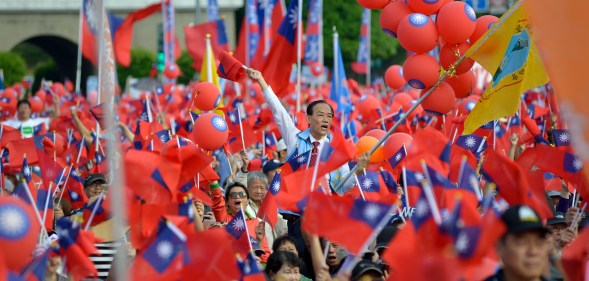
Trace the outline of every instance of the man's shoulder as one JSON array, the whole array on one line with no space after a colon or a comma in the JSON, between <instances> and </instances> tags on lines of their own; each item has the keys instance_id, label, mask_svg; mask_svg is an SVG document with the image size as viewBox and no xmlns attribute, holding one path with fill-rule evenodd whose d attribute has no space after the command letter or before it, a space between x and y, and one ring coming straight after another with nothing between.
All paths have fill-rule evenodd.
<instances>
[{"instance_id":1,"label":"man's shoulder","mask_svg":"<svg viewBox=\"0 0 589 281\"><path fill-rule=\"evenodd\" d=\"M17 119L10 119L5 121L4 120L3 125L4 125L12 127L16 129L18 129L19 126L20 128L21 122Z\"/></svg>"}]
</instances>

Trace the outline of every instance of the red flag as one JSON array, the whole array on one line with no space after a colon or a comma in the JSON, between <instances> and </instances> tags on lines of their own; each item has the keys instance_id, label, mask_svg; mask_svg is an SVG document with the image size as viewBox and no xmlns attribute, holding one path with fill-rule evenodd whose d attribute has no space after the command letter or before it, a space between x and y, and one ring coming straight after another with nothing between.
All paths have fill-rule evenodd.
<instances>
[{"instance_id":1,"label":"red flag","mask_svg":"<svg viewBox=\"0 0 589 281\"><path fill-rule=\"evenodd\" d=\"M571 244L564 248L562 254L561 263L564 269L564 272L570 281L581 281L586 280L585 276L587 265L589 258L589 228L585 228Z\"/></svg>"},{"instance_id":2,"label":"red flag","mask_svg":"<svg viewBox=\"0 0 589 281\"><path fill-rule=\"evenodd\" d=\"M225 51L222 51L219 55L219 59L220 63L217 69L217 73L221 79L222 78L227 79L235 82L239 81L244 77L245 73L244 65L239 61L235 59L235 58Z\"/></svg>"},{"instance_id":3,"label":"red flag","mask_svg":"<svg viewBox=\"0 0 589 281\"><path fill-rule=\"evenodd\" d=\"M219 280L239 280L240 274L237 265L236 255L233 249L231 236L222 228L215 228L202 232L197 232L188 236L187 243L188 253L190 257L189 262L183 266L182 276L186 279L198 281Z\"/></svg>"},{"instance_id":4,"label":"red flag","mask_svg":"<svg viewBox=\"0 0 589 281\"><path fill-rule=\"evenodd\" d=\"M20 167L23 161L23 156L26 154L29 165L34 165L38 163L37 150L36 150L34 138L19 139L21 140L10 141L5 147L9 150L9 161L10 167L15 168Z\"/></svg>"},{"instance_id":5,"label":"red flag","mask_svg":"<svg viewBox=\"0 0 589 281\"><path fill-rule=\"evenodd\" d=\"M166 203L172 201L172 194L165 186L155 180L152 176L156 168L159 161L159 156L154 153L146 151L129 150L125 157L125 167L134 167L131 169L125 169L126 186L148 203Z\"/></svg>"},{"instance_id":6,"label":"red flag","mask_svg":"<svg viewBox=\"0 0 589 281\"><path fill-rule=\"evenodd\" d=\"M375 238L375 232L379 232L392 215L392 206L390 205L369 201L355 200L348 197L333 197L321 193L313 192L310 196L303 218L302 229L310 233L325 237L330 241L339 243L351 253L355 255L359 255L363 252L364 248L370 240Z\"/></svg>"},{"instance_id":7,"label":"red flag","mask_svg":"<svg viewBox=\"0 0 589 281\"><path fill-rule=\"evenodd\" d=\"M114 46L116 61L123 66L128 67L131 61L131 46L133 35L133 25L137 22L161 10L162 4L158 2L139 10L133 12L127 15L124 21L122 22L114 35ZM178 57L181 53L179 52L174 52ZM179 45L175 44L177 46Z\"/></svg>"},{"instance_id":8,"label":"red flag","mask_svg":"<svg viewBox=\"0 0 589 281\"><path fill-rule=\"evenodd\" d=\"M206 37L209 33L211 37L211 46L214 54L223 51L228 51L229 47L226 33L224 20L217 20L194 25L188 25L184 27L185 40L187 51L194 60L193 66L198 72L202 66L202 61L205 55L206 49Z\"/></svg>"},{"instance_id":9,"label":"red flag","mask_svg":"<svg viewBox=\"0 0 589 281\"><path fill-rule=\"evenodd\" d=\"M298 20L292 20L298 18L298 11L299 9L297 1L291 1L287 10L287 16L285 16L278 30L278 34L275 39L260 71L264 74L265 79L279 97L285 96L288 92L287 90L289 82L292 66L297 60L297 40Z\"/></svg>"},{"instance_id":10,"label":"red flag","mask_svg":"<svg viewBox=\"0 0 589 281\"><path fill-rule=\"evenodd\" d=\"M278 220L278 207L276 202L275 195L280 191L281 181L281 176L280 172L277 172L269 186L268 190L257 213L257 217L267 222L274 228Z\"/></svg>"}]
</instances>

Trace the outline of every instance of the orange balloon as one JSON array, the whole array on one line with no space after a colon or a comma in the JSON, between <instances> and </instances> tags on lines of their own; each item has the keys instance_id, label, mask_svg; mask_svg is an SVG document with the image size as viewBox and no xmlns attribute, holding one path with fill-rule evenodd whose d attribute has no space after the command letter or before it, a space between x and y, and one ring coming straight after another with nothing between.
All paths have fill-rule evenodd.
<instances>
[{"instance_id":1,"label":"orange balloon","mask_svg":"<svg viewBox=\"0 0 589 281\"><path fill-rule=\"evenodd\" d=\"M169 79L173 79L177 78L180 74L181 73L179 67L174 63L169 63L171 64L166 65L163 72L164 76Z\"/></svg>"},{"instance_id":2,"label":"orange balloon","mask_svg":"<svg viewBox=\"0 0 589 281\"><path fill-rule=\"evenodd\" d=\"M366 133L365 136L370 136L376 138L378 140L379 140L384 137L384 136L386 133L386 131L379 129L373 129Z\"/></svg>"},{"instance_id":3,"label":"orange balloon","mask_svg":"<svg viewBox=\"0 0 589 281\"><path fill-rule=\"evenodd\" d=\"M192 93L193 93L193 100L192 104L197 108L204 111L208 111L212 110L218 106L220 102L220 93L219 88L212 83L208 82L200 82L194 86Z\"/></svg>"},{"instance_id":4,"label":"orange balloon","mask_svg":"<svg viewBox=\"0 0 589 281\"><path fill-rule=\"evenodd\" d=\"M399 24L404 17L415 12L403 1L394 1L386 5L382 11L380 17L380 25L383 31L394 38L397 38L397 32Z\"/></svg>"},{"instance_id":5,"label":"orange balloon","mask_svg":"<svg viewBox=\"0 0 589 281\"><path fill-rule=\"evenodd\" d=\"M43 109L44 101L40 99L41 98L34 96L36 97L29 98L28 100L30 104L30 108L32 113L38 113L42 111Z\"/></svg>"},{"instance_id":6,"label":"orange balloon","mask_svg":"<svg viewBox=\"0 0 589 281\"><path fill-rule=\"evenodd\" d=\"M411 135L404 133L393 133L387 140L384 144L383 150L385 159L388 159L394 155L401 147L401 146L405 145L405 148L408 149L413 139Z\"/></svg>"},{"instance_id":7,"label":"orange balloon","mask_svg":"<svg viewBox=\"0 0 589 281\"><path fill-rule=\"evenodd\" d=\"M373 112L381 107L380 102L375 96L371 95L363 95L358 101L357 105L357 109L364 119L368 119L369 117Z\"/></svg>"},{"instance_id":8,"label":"orange balloon","mask_svg":"<svg viewBox=\"0 0 589 281\"><path fill-rule=\"evenodd\" d=\"M465 42L474 32L476 24L476 15L472 7L464 2L458 1L445 4L440 10L436 18L437 28L440 35L446 42L456 44Z\"/></svg>"},{"instance_id":9,"label":"orange balloon","mask_svg":"<svg viewBox=\"0 0 589 281\"><path fill-rule=\"evenodd\" d=\"M476 23L474 31L470 37L470 43L473 44L489 29L491 28L492 24L493 24L499 20L496 16L489 15L485 15L480 17L476 20Z\"/></svg>"},{"instance_id":10,"label":"orange balloon","mask_svg":"<svg viewBox=\"0 0 589 281\"><path fill-rule=\"evenodd\" d=\"M377 9L381 9L383 8L388 4L389 0L357 0L358 4L365 8L374 10Z\"/></svg>"},{"instance_id":11,"label":"orange balloon","mask_svg":"<svg viewBox=\"0 0 589 281\"><path fill-rule=\"evenodd\" d=\"M402 87L406 84L406 82L403 76L402 69L403 68L399 65L392 65L386 70L384 80L385 78L386 85L393 89L398 89Z\"/></svg>"},{"instance_id":12,"label":"orange balloon","mask_svg":"<svg viewBox=\"0 0 589 281\"><path fill-rule=\"evenodd\" d=\"M428 16L420 13L414 13L404 17L399 24L397 34L399 42L403 48L411 52L419 54L429 52L437 46L439 36L434 23Z\"/></svg>"},{"instance_id":13,"label":"orange balloon","mask_svg":"<svg viewBox=\"0 0 589 281\"><path fill-rule=\"evenodd\" d=\"M228 132L228 127L223 117L211 112L202 114L195 122L192 134L194 142L204 149L212 151L217 149L223 146L227 140L229 131Z\"/></svg>"},{"instance_id":14,"label":"orange balloon","mask_svg":"<svg viewBox=\"0 0 589 281\"><path fill-rule=\"evenodd\" d=\"M0 230L0 255L7 257L4 262L9 269L13 271L20 272L30 261L37 242L40 230L39 222L35 218L33 208L19 198L11 196L0 196L0 221L4 224Z\"/></svg>"},{"instance_id":15,"label":"orange balloon","mask_svg":"<svg viewBox=\"0 0 589 281\"><path fill-rule=\"evenodd\" d=\"M317 62L315 63L313 63L310 68L311 72L314 75L312 76L319 77L324 71L324 67L321 63ZM257 83L256 84L257 86Z\"/></svg>"},{"instance_id":16,"label":"orange balloon","mask_svg":"<svg viewBox=\"0 0 589 281\"><path fill-rule=\"evenodd\" d=\"M408 84L412 87L418 89L423 89L428 88L434 85L437 81L440 75L440 66L436 59L431 56L427 54L415 54L408 57L403 66L403 75Z\"/></svg>"},{"instance_id":17,"label":"orange balloon","mask_svg":"<svg viewBox=\"0 0 589 281\"><path fill-rule=\"evenodd\" d=\"M436 115L444 115L450 112L456 103L454 92L452 88L449 84L445 82L441 82L441 84L436 88L433 91L421 104L424 110L425 110L429 113ZM427 92L424 89L423 93Z\"/></svg>"},{"instance_id":18,"label":"orange balloon","mask_svg":"<svg viewBox=\"0 0 589 281\"><path fill-rule=\"evenodd\" d=\"M448 77L444 80L446 82L453 88L456 98L465 98L469 96L473 91L476 82L474 73L471 71L467 72L459 75Z\"/></svg>"},{"instance_id":19,"label":"orange balloon","mask_svg":"<svg viewBox=\"0 0 589 281\"><path fill-rule=\"evenodd\" d=\"M442 0L409 0L407 1L410 7L415 11L422 14L429 15L437 13L444 3L444 1Z\"/></svg>"},{"instance_id":20,"label":"orange balloon","mask_svg":"<svg viewBox=\"0 0 589 281\"><path fill-rule=\"evenodd\" d=\"M51 87L53 93L59 96L63 96L66 92L65 88L63 84L59 82L54 82Z\"/></svg>"},{"instance_id":21,"label":"orange balloon","mask_svg":"<svg viewBox=\"0 0 589 281\"><path fill-rule=\"evenodd\" d=\"M420 93L421 91L417 89L412 88L407 91L407 92L412 98L416 100L417 99L420 97Z\"/></svg>"},{"instance_id":22,"label":"orange balloon","mask_svg":"<svg viewBox=\"0 0 589 281\"><path fill-rule=\"evenodd\" d=\"M447 70L469 49L471 45L466 42L459 44L447 44L442 47L439 53L439 57L441 66L446 70ZM470 58L466 58L455 68L456 74L461 74L465 73L471 69L474 64L474 60Z\"/></svg>"},{"instance_id":23,"label":"orange balloon","mask_svg":"<svg viewBox=\"0 0 589 281\"><path fill-rule=\"evenodd\" d=\"M405 93L399 93L394 96L393 101L397 102L401 105L404 112L408 112L415 102L415 100L409 94ZM423 109L421 105L419 105L412 113L408 115L407 120L412 120L416 115L420 115L423 111Z\"/></svg>"},{"instance_id":24,"label":"orange balloon","mask_svg":"<svg viewBox=\"0 0 589 281\"><path fill-rule=\"evenodd\" d=\"M370 136L364 136L360 138L356 144L357 150L358 148L357 155L358 157L366 152L370 151L378 142L379 141L375 138ZM370 163L374 163L383 161L384 159L383 151L383 147L381 146L380 145L370 157Z\"/></svg>"}]
</instances>

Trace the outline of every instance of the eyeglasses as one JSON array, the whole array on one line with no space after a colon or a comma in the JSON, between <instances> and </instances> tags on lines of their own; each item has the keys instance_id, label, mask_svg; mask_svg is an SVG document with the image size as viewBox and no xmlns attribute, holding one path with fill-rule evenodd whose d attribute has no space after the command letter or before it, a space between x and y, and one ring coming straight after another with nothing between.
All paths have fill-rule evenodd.
<instances>
[{"instance_id":1,"label":"eyeglasses","mask_svg":"<svg viewBox=\"0 0 589 281\"><path fill-rule=\"evenodd\" d=\"M246 193L242 191L243 192L231 192L229 193L229 197L233 199L244 198L248 197Z\"/></svg>"}]
</instances>

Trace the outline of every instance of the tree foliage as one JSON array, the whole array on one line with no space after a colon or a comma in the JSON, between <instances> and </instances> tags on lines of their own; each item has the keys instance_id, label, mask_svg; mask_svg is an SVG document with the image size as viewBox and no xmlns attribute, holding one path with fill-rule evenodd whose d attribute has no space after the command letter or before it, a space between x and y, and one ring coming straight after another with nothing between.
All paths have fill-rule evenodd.
<instances>
[{"instance_id":1,"label":"tree foliage","mask_svg":"<svg viewBox=\"0 0 589 281\"><path fill-rule=\"evenodd\" d=\"M152 66L156 60L156 56L153 52L140 48L136 49L131 49L131 62L128 68L117 64L117 72L119 85L124 89L126 81L129 76L136 77L148 77L150 73Z\"/></svg>"},{"instance_id":2,"label":"tree foliage","mask_svg":"<svg viewBox=\"0 0 589 281\"><path fill-rule=\"evenodd\" d=\"M192 58L188 53L187 51L183 51L181 55L176 61L177 64L180 69L182 74L177 80L178 83L187 85L193 78L195 73L195 71L193 67L192 66L194 60Z\"/></svg>"},{"instance_id":3,"label":"tree foliage","mask_svg":"<svg viewBox=\"0 0 589 281\"><path fill-rule=\"evenodd\" d=\"M37 65L34 74L34 83L32 88L34 92L35 91L40 88L42 79L50 81L64 81L65 75L60 70L56 63L51 59Z\"/></svg>"},{"instance_id":4,"label":"tree foliage","mask_svg":"<svg viewBox=\"0 0 589 281\"><path fill-rule=\"evenodd\" d=\"M11 85L18 82L21 82L26 74L27 70L26 62L19 54L12 52L0 52L0 69L3 69L5 82L7 86Z\"/></svg>"}]
</instances>

